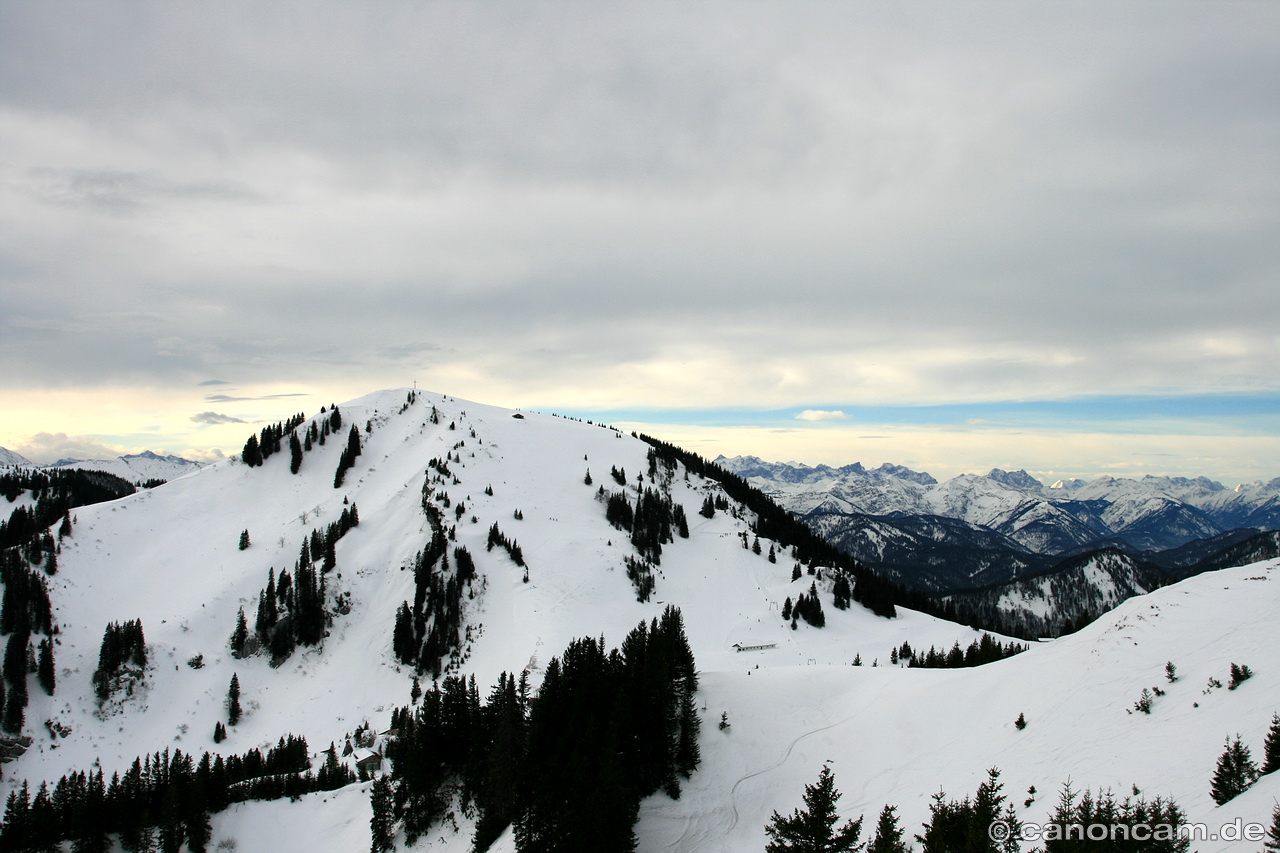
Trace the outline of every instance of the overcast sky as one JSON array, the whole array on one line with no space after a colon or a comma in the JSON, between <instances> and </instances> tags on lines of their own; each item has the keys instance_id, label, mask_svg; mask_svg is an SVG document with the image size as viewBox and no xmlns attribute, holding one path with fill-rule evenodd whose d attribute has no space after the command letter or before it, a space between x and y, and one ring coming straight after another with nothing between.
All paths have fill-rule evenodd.
<instances>
[{"instance_id":1,"label":"overcast sky","mask_svg":"<svg viewBox=\"0 0 1280 853\"><path fill-rule=\"evenodd\" d=\"M1280 2L974 3L187 3L0 3L0 444L41 461L100 450L235 451L259 424L384 387L417 386L473 400L606 420L676 439L698 451L837 464L895 462L943 475L1023 466L1039 477L1169 473L1242 481L1280 475Z\"/></svg>"}]
</instances>

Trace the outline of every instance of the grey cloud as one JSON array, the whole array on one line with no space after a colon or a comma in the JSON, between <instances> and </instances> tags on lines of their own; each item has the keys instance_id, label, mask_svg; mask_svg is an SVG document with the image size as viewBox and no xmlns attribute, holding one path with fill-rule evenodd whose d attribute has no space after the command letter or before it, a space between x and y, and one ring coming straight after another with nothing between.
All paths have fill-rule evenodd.
<instances>
[{"instance_id":1,"label":"grey cloud","mask_svg":"<svg viewBox=\"0 0 1280 853\"><path fill-rule=\"evenodd\" d=\"M61 459L88 459L93 460L112 459L124 452L120 448L109 446L89 436L70 436L65 433L54 433L42 432L32 436L27 442L17 445L16 451L37 464L50 464Z\"/></svg>"},{"instance_id":2,"label":"grey cloud","mask_svg":"<svg viewBox=\"0 0 1280 853\"><path fill-rule=\"evenodd\" d=\"M556 3L496 7L384 3L377 12L334 3L304 16L252 4L154 8L105 3L6 5L0 16L0 182L0 372L35 382L140 382L189 388L202 376L235 375L236 383L404 380L405 370L471 372L511 387L617 393L618 375L654 374L649 392L700 398L710 389L778 406L908 395L1050 396L1222 383L1275 389L1280 219L1278 6L1246 6L1073 4L1027 14L1000 3L772 7L755 4L600 5L575 16ZM1207 339L1237 341L1236 351L1206 355ZM224 394L209 403L261 398Z\"/></svg>"},{"instance_id":3,"label":"grey cloud","mask_svg":"<svg viewBox=\"0 0 1280 853\"><path fill-rule=\"evenodd\" d=\"M196 423L214 425L220 424L241 423L247 423L243 419L211 411L207 411L191 416L190 420Z\"/></svg>"},{"instance_id":4,"label":"grey cloud","mask_svg":"<svg viewBox=\"0 0 1280 853\"><path fill-rule=\"evenodd\" d=\"M448 350L447 348L435 343L425 342L418 342L387 346L378 351L378 355L384 358L392 360L399 360L414 359L427 354L438 353Z\"/></svg>"},{"instance_id":5,"label":"grey cloud","mask_svg":"<svg viewBox=\"0 0 1280 853\"><path fill-rule=\"evenodd\" d=\"M309 394L301 393L288 393L284 394L276 394L257 396L246 396L240 397L218 394L208 395L204 398L207 402L220 403L284 399L294 397L299 397L310 396Z\"/></svg>"},{"instance_id":6,"label":"grey cloud","mask_svg":"<svg viewBox=\"0 0 1280 853\"><path fill-rule=\"evenodd\" d=\"M132 214L155 202L179 199L209 199L244 202L254 199L252 194L225 184L192 182L174 182L152 173L106 169L74 169L36 168L28 172L30 190L44 200L57 204L75 207L82 206L113 214Z\"/></svg>"}]
</instances>

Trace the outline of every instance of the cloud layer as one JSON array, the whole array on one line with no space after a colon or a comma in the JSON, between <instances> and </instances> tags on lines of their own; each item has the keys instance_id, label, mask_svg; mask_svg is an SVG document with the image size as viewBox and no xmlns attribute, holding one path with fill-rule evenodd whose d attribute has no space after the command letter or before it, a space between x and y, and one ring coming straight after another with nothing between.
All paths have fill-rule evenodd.
<instances>
[{"instance_id":1,"label":"cloud layer","mask_svg":"<svg viewBox=\"0 0 1280 853\"><path fill-rule=\"evenodd\" d=\"M40 388L156 388L189 414L322 387L326 398L408 383L508 405L610 409L630 406L803 408L1237 392L1279 396L1280 234L1280 7L1270 3L1087 3L1031 8L1000 3L734 4L422 4L392 1L369 8L338 4L8 4L0 12L0 383L9 398ZM253 420L263 412L229 409L225 417ZM202 396L216 382L240 389ZM7 423L1 433L46 427Z\"/></svg>"}]
</instances>

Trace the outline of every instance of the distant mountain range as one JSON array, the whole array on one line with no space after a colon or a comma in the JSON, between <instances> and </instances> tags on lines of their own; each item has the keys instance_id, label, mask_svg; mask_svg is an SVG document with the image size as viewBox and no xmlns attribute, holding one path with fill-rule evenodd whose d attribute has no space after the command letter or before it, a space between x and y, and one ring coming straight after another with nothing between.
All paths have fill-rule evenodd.
<instances>
[{"instance_id":1,"label":"distant mountain range","mask_svg":"<svg viewBox=\"0 0 1280 853\"><path fill-rule=\"evenodd\" d=\"M985 475L964 474L942 483L928 474L889 464L872 469L856 464L836 468L789 463L770 463L753 456L721 457L715 463L741 477L804 520L822 536L888 578L914 589L935 593L982 588L1049 572L1070 558L1101 550L1112 550L1157 567L1172 578L1187 576L1197 562L1263 531L1280 529L1280 478L1228 488L1208 478L1156 477L1059 481L1047 486L1026 472L994 469Z\"/></svg>"},{"instance_id":2,"label":"distant mountain range","mask_svg":"<svg viewBox=\"0 0 1280 853\"><path fill-rule=\"evenodd\" d=\"M70 469L104 471L136 484L157 480L171 480L203 467L201 463L173 455L160 455L148 450L138 454L129 454L106 460L61 459L49 465L39 465L12 451L0 447L0 466L40 468L49 470Z\"/></svg>"}]
</instances>

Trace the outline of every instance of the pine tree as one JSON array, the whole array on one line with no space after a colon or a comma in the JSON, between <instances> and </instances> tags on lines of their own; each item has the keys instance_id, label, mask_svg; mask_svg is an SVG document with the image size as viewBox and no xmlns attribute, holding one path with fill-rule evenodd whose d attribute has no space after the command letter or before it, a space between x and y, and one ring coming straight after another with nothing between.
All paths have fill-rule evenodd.
<instances>
[{"instance_id":1,"label":"pine tree","mask_svg":"<svg viewBox=\"0 0 1280 853\"><path fill-rule=\"evenodd\" d=\"M180 853L184 835L184 827L181 817L181 808L179 786L175 784L170 784L165 788L160 811L160 818L158 824L159 845L162 853Z\"/></svg>"},{"instance_id":2,"label":"pine tree","mask_svg":"<svg viewBox=\"0 0 1280 853\"><path fill-rule=\"evenodd\" d=\"M246 528L240 535L238 546L240 551L247 550L250 545L250 539L249 532Z\"/></svg>"},{"instance_id":3,"label":"pine tree","mask_svg":"<svg viewBox=\"0 0 1280 853\"><path fill-rule=\"evenodd\" d=\"M1267 774L1280 770L1280 714L1274 714L1264 744L1263 761L1260 773Z\"/></svg>"},{"instance_id":4,"label":"pine tree","mask_svg":"<svg viewBox=\"0 0 1280 853\"><path fill-rule=\"evenodd\" d=\"M867 849L867 853L909 853L910 849L904 840L903 831L899 825L895 807L891 805L885 805L878 820L875 834Z\"/></svg>"},{"instance_id":5,"label":"pine tree","mask_svg":"<svg viewBox=\"0 0 1280 853\"><path fill-rule=\"evenodd\" d=\"M230 640L230 644L234 657L239 658L245 658L249 634L248 635L247 621L243 607L239 607L236 625Z\"/></svg>"},{"instance_id":6,"label":"pine tree","mask_svg":"<svg viewBox=\"0 0 1280 853\"><path fill-rule=\"evenodd\" d=\"M46 637L39 643L39 658L37 672L39 683L48 695L52 696L55 692L56 682L56 671L54 660L53 646L51 639Z\"/></svg>"},{"instance_id":7,"label":"pine tree","mask_svg":"<svg viewBox=\"0 0 1280 853\"><path fill-rule=\"evenodd\" d=\"M765 849L770 853L840 853L858 850L863 846L857 842L861 832L862 818L847 821L837 829L836 802L842 794L834 787L834 778L829 766L824 765L816 783L806 786L803 798L805 810L796 809L791 817L785 817L774 811L765 830L770 839Z\"/></svg>"},{"instance_id":8,"label":"pine tree","mask_svg":"<svg viewBox=\"0 0 1280 853\"><path fill-rule=\"evenodd\" d=\"M1239 665L1234 662L1230 664L1230 678L1228 686L1228 690L1235 690L1246 680L1253 676L1252 670L1246 665Z\"/></svg>"},{"instance_id":9,"label":"pine tree","mask_svg":"<svg viewBox=\"0 0 1280 853\"><path fill-rule=\"evenodd\" d=\"M1265 844L1265 849L1271 853L1280 853L1280 804L1277 804L1273 809L1271 826L1268 831L1267 838Z\"/></svg>"},{"instance_id":10,"label":"pine tree","mask_svg":"<svg viewBox=\"0 0 1280 853\"><path fill-rule=\"evenodd\" d=\"M382 776L374 781L371 798L372 814L370 822L371 834L371 853L388 853L393 850L394 808L392 784L389 777Z\"/></svg>"},{"instance_id":11,"label":"pine tree","mask_svg":"<svg viewBox=\"0 0 1280 853\"><path fill-rule=\"evenodd\" d=\"M291 463L290 467L291 473L296 475L300 469L303 458L303 448L297 436L296 432L291 433L289 442L291 457Z\"/></svg>"},{"instance_id":12,"label":"pine tree","mask_svg":"<svg viewBox=\"0 0 1280 853\"><path fill-rule=\"evenodd\" d=\"M244 446L241 456L243 463L251 467L261 466L263 463L263 456L259 446L257 435L250 435Z\"/></svg>"},{"instance_id":13,"label":"pine tree","mask_svg":"<svg viewBox=\"0 0 1280 853\"><path fill-rule=\"evenodd\" d=\"M186 787L183 808L184 818L183 822L187 841L187 847L190 853L206 853L207 846L213 835L204 787L200 774L195 774L190 779ZM204 762L209 761L207 752L204 757Z\"/></svg>"},{"instance_id":14,"label":"pine tree","mask_svg":"<svg viewBox=\"0 0 1280 853\"><path fill-rule=\"evenodd\" d=\"M961 801L948 801L942 791L936 793L930 806L930 817L916 838L922 845L922 853L953 853L959 851L978 853L1015 853L1020 849L1019 840L1023 827L1003 794L998 769L992 768L972 799L966 798ZM997 821L1008 833L1003 842L999 842L989 834Z\"/></svg>"},{"instance_id":15,"label":"pine tree","mask_svg":"<svg viewBox=\"0 0 1280 853\"><path fill-rule=\"evenodd\" d=\"M234 672L229 687L227 699L228 724L232 726L236 725L241 717L240 694L240 684L238 680L238 675Z\"/></svg>"},{"instance_id":16,"label":"pine tree","mask_svg":"<svg viewBox=\"0 0 1280 853\"><path fill-rule=\"evenodd\" d=\"M1258 770L1251 757L1248 747L1243 745L1238 735L1234 740L1228 738L1224 752L1220 757L1211 784L1211 794L1216 804L1221 805L1237 796L1253 784L1258 775Z\"/></svg>"}]
</instances>

